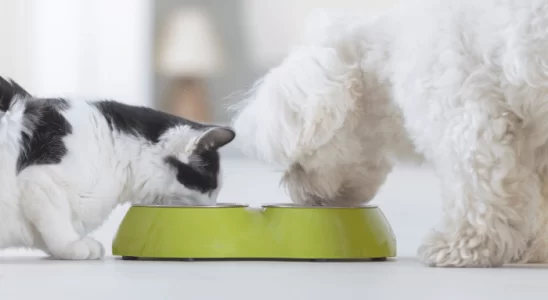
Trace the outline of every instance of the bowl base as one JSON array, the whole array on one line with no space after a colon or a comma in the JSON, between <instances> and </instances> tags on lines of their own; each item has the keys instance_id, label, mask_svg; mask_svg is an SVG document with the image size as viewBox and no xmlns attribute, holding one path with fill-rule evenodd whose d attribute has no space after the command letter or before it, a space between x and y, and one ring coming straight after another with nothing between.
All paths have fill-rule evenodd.
<instances>
[{"instance_id":1,"label":"bowl base","mask_svg":"<svg viewBox=\"0 0 548 300\"><path fill-rule=\"evenodd\" d=\"M163 258L145 257L125 256L121 256L122 260L133 261L141 260L142 261L268 261L291 262L377 262L386 261L389 259L386 257L370 258L346 259L324 259L316 258L318 259L300 258Z\"/></svg>"},{"instance_id":2,"label":"bowl base","mask_svg":"<svg viewBox=\"0 0 548 300\"><path fill-rule=\"evenodd\" d=\"M122 260L131 260L129 261L133 260L137 260L139 259L138 257L130 256L122 256L122 258L121 256Z\"/></svg>"}]
</instances>

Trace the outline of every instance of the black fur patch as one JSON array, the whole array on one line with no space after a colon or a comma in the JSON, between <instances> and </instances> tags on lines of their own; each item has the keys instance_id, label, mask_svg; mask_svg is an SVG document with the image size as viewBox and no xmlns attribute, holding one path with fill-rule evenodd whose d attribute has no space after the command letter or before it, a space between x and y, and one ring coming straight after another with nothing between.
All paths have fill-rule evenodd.
<instances>
[{"instance_id":1,"label":"black fur patch","mask_svg":"<svg viewBox=\"0 0 548 300\"><path fill-rule=\"evenodd\" d=\"M218 187L218 175L220 168L220 157L217 151L210 151L200 154L200 161L195 163L189 164L183 163L173 156L167 156L164 161L173 167L177 170L177 179L181 184L190 189L196 190L202 193L210 193Z\"/></svg>"},{"instance_id":2,"label":"black fur patch","mask_svg":"<svg viewBox=\"0 0 548 300\"><path fill-rule=\"evenodd\" d=\"M16 82L0 77L0 110L4 112L8 110L15 96L18 95L25 97L30 97L31 95L19 85Z\"/></svg>"},{"instance_id":3,"label":"black fur patch","mask_svg":"<svg viewBox=\"0 0 548 300\"><path fill-rule=\"evenodd\" d=\"M21 147L17 163L17 173L31 165L58 164L67 153L67 149L62 139L66 136L72 133L72 126L64 117L60 112L69 108L69 103L63 99L28 99L24 113L24 126L32 132L31 136L25 132L22 133Z\"/></svg>"},{"instance_id":4,"label":"black fur patch","mask_svg":"<svg viewBox=\"0 0 548 300\"><path fill-rule=\"evenodd\" d=\"M144 137L149 141L155 143L159 141L160 136L170 128L177 125L186 125L196 130L208 128L212 126L195 122L159 111L147 107L133 106L113 101L98 101L91 104L96 106L104 117L112 130L116 130L131 135Z\"/></svg>"}]
</instances>

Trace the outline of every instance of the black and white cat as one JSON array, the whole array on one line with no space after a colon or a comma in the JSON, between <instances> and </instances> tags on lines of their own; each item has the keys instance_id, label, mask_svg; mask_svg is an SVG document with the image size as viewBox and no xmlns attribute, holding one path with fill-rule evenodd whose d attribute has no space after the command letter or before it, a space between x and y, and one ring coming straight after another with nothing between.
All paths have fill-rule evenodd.
<instances>
[{"instance_id":1,"label":"black and white cat","mask_svg":"<svg viewBox=\"0 0 548 300\"><path fill-rule=\"evenodd\" d=\"M0 248L19 247L39 249L58 259L101 259L104 254L103 245L86 235L103 223L115 207L122 203L169 204L176 202L183 204L214 204L221 186L219 148L231 142L236 135L230 128L197 123L147 108L132 106L112 101L74 101L66 99L47 99L34 97L13 81L0 77Z\"/></svg>"}]
</instances>

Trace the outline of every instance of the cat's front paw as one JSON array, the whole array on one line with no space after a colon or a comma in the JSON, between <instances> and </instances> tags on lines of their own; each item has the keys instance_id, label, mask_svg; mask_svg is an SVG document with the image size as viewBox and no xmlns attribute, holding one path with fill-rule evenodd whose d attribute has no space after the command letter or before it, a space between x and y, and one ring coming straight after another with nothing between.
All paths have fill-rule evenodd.
<instances>
[{"instance_id":1,"label":"cat's front paw","mask_svg":"<svg viewBox=\"0 0 548 300\"><path fill-rule=\"evenodd\" d=\"M97 260L103 258L105 253L104 248L101 243L89 237L82 238L83 239L70 243L57 253L53 253L54 256L59 259L74 260Z\"/></svg>"},{"instance_id":2,"label":"cat's front paw","mask_svg":"<svg viewBox=\"0 0 548 300\"><path fill-rule=\"evenodd\" d=\"M499 260L494 259L492 249L488 249L484 238L477 236L462 236L457 238L457 240L450 240L445 237L443 233L434 231L428 236L423 244L418 251L419 258L423 264L432 267L494 267L502 265Z\"/></svg>"}]
</instances>

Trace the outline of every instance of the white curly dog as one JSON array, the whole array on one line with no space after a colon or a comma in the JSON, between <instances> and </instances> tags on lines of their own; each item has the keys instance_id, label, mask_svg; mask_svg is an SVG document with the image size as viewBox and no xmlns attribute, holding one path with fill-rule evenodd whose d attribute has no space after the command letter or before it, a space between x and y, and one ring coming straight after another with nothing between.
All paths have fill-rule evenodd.
<instances>
[{"instance_id":1,"label":"white curly dog","mask_svg":"<svg viewBox=\"0 0 548 300\"><path fill-rule=\"evenodd\" d=\"M514 262L541 262L547 259L548 249L548 0L428 0L397 8L374 18L346 15L312 18L305 32L305 42L293 49L284 61L261 78L240 105L234 123L241 146L250 156L284 167L283 181L294 202L311 205L357 205L371 200L397 162L424 161L430 163L441 180L444 205L443 225L428 235L419 250L420 259L426 265L444 267L492 267Z\"/></svg>"}]
</instances>

